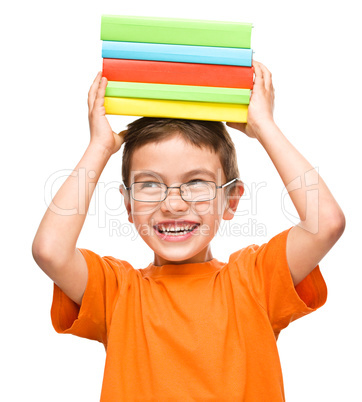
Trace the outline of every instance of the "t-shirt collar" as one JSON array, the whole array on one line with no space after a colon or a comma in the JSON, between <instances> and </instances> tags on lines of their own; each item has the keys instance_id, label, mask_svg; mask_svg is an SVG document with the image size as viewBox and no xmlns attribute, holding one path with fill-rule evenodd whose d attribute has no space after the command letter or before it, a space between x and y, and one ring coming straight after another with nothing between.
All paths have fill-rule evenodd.
<instances>
[{"instance_id":1,"label":"t-shirt collar","mask_svg":"<svg viewBox=\"0 0 362 402\"><path fill-rule=\"evenodd\" d=\"M154 276L177 275L201 275L214 273L220 270L225 264L218 261L217 259L213 258L212 260L200 263L173 264L168 264L160 266L157 266L152 263L148 265L148 267L143 270L145 274L154 277Z\"/></svg>"}]
</instances>

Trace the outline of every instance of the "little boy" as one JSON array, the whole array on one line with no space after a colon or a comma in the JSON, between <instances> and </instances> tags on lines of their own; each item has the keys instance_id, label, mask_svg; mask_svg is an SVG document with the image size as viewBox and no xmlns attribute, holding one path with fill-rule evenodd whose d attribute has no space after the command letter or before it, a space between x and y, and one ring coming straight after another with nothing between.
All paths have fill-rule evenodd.
<instances>
[{"instance_id":1,"label":"little boy","mask_svg":"<svg viewBox=\"0 0 362 402\"><path fill-rule=\"evenodd\" d=\"M272 160L286 187L300 218L299 224L277 235L261 246L252 245L232 253L227 264L214 259L209 245L223 219L232 219L244 190L238 171L234 146L222 122L142 118L129 125L127 131L117 134L112 131L105 116L104 97L107 80L99 73L89 91L90 144L76 168L57 193L45 214L34 240L33 253L36 262L55 283L51 319L57 332L73 334L102 342L107 351L101 401L218 401L273 402L284 401L283 381L276 343L280 331L292 321L317 309L326 302L326 287L318 266L319 262L343 233L345 222L341 209L316 171L280 132L273 119L274 92L270 72L260 63L254 62L255 80L247 124L228 124L260 142ZM135 225L139 234L154 253L154 260L145 269L135 269L128 262L111 257L102 257L89 250L75 248L83 225L94 188L110 156L119 150L125 142L122 172L124 185L120 189L124 197L129 221ZM82 169L85 182L80 190L78 175ZM73 211L78 213L63 214L58 211Z\"/></svg>"}]
</instances>

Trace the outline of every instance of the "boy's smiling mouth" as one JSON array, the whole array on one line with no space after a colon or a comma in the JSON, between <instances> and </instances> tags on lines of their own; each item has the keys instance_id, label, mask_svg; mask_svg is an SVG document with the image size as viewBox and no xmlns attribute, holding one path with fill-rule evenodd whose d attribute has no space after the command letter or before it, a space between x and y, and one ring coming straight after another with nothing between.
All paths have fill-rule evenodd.
<instances>
[{"instance_id":1,"label":"boy's smiling mouth","mask_svg":"<svg viewBox=\"0 0 362 402\"><path fill-rule=\"evenodd\" d=\"M189 221L182 220L178 221L164 221L160 222L153 226L156 233L161 239L169 241L180 241L185 240L192 236L197 228L199 227L200 223Z\"/></svg>"}]
</instances>

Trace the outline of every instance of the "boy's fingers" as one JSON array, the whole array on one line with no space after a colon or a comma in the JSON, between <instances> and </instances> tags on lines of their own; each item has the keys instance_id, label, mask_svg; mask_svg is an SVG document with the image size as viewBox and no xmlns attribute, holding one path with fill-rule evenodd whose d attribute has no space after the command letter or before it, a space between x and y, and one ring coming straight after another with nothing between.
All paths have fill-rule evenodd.
<instances>
[{"instance_id":1,"label":"boy's fingers","mask_svg":"<svg viewBox=\"0 0 362 402\"><path fill-rule=\"evenodd\" d=\"M102 72L98 72L98 73L93 82L90 88L88 95L88 106L90 109L93 105L94 101L96 97L97 91L99 87L100 79L101 81Z\"/></svg>"},{"instance_id":2,"label":"boy's fingers","mask_svg":"<svg viewBox=\"0 0 362 402\"><path fill-rule=\"evenodd\" d=\"M104 104L104 98L105 92L107 85L107 79L104 77L102 77L99 84L98 88L96 92L96 95L94 103L94 107L102 107Z\"/></svg>"},{"instance_id":3,"label":"boy's fingers","mask_svg":"<svg viewBox=\"0 0 362 402\"><path fill-rule=\"evenodd\" d=\"M263 86L264 88L264 82L263 71L260 66L260 63L256 61L253 61L253 65L255 74L254 82L254 86L257 87Z\"/></svg>"},{"instance_id":4,"label":"boy's fingers","mask_svg":"<svg viewBox=\"0 0 362 402\"><path fill-rule=\"evenodd\" d=\"M267 90L272 90L273 87L272 82L272 76L271 72L267 69L267 67L260 63L260 67L263 73L265 88Z\"/></svg>"},{"instance_id":5,"label":"boy's fingers","mask_svg":"<svg viewBox=\"0 0 362 402\"><path fill-rule=\"evenodd\" d=\"M114 133L115 135L116 140L118 149L120 148L124 141L124 136L127 130L125 130L119 133L118 134Z\"/></svg>"}]
</instances>

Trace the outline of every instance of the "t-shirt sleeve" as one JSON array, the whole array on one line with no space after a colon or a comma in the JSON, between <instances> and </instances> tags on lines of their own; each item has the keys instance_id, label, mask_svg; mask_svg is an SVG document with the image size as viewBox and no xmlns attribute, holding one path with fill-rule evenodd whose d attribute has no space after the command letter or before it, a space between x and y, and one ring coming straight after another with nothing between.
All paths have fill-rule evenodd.
<instances>
[{"instance_id":1,"label":"t-shirt sleeve","mask_svg":"<svg viewBox=\"0 0 362 402\"><path fill-rule=\"evenodd\" d=\"M107 341L107 331L110 324L113 308L124 277L125 266L122 261L114 259L110 257L101 257L93 252L85 249L80 249L86 261L88 270L88 279L84 295L80 306L74 302L54 283L53 298L51 310L51 318L54 329L59 333L71 334L101 342L106 345Z\"/></svg>"},{"instance_id":2,"label":"t-shirt sleeve","mask_svg":"<svg viewBox=\"0 0 362 402\"><path fill-rule=\"evenodd\" d=\"M242 269L247 269L247 281L251 291L256 300L267 313L274 331L276 335L293 321L318 309L326 302L327 296L327 288L318 264L307 277L296 286L294 285L288 264L286 254L286 249L287 237L291 228L274 237L268 242L259 247L257 246L251 246L246 250L247 262Z\"/></svg>"}]
</instances>

